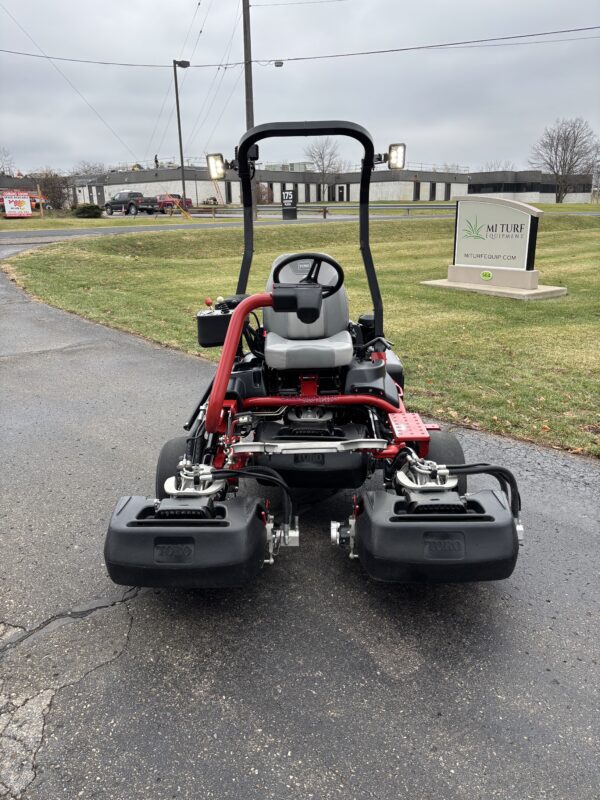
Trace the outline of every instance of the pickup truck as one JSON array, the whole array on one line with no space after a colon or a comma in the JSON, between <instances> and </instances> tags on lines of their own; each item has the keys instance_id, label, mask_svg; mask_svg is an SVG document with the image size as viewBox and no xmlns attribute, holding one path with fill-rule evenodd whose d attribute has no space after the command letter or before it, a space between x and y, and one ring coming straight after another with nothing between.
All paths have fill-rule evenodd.
<instances>
[{"instance_id":1,"label":"pickup truck","mask_svg":"<svg viewBox=\"0 0 600 800\"><path fill-rule=\"evenodd\" d=\"M145 211L149 214L155 213L160 210L156 197L144 197L141 192L129 191L123 191L118 193L107 202L104 207L107 215L111 215L116 211L121 211L128 215L136 216L139 212Z\"/></svg>"},{"instance_id":2,"label":"pickup truck","mask_svg":"<svg viewBox=\"0 0 600 800\"><path fill-rule=\"evenodd\" d=\"M166 210L170 210L177 207L181 208L183 202L180 194L171 193L169 194L161 194L157 195L156 200L161 213L166 213ZM184 207L187 211L192 208L192 200L186 196Z\"/></svg>"}]
</instances>

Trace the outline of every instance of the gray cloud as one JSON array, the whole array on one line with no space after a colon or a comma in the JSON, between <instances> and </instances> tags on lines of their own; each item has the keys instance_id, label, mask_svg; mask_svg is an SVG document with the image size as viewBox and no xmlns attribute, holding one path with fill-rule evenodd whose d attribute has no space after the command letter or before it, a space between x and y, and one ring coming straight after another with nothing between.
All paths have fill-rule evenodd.
<instances>
[{"instance_id":1,"label":"gray cloud","mask_svg":"<svg viewBox=\"0 0 600 800\"><path fill-rule=\"evenodd\" d=\"M476 168L493 159L508 159L525 167L529 149L544 127L558 116L583 116L600 132L599 40L397 54L285 64L283 68L254 66L256 123L277 119L349 118L369 127L381 150L391 141L407 141L409 161L426 163L458 162ZM171 71L63 64L59 66L128 146L124 148L47 61L0 54L0 141L23 171L46 165L67 168L81 159L114 163L151 158L158 148L162 159L178 152L171 92L152 142L150 137L171 79ZM527 3L520 0L481 2L477 0L402 2L395 0L350 0L332 4L252 8L254 58L271 58L402 46L594 25L589 1ZM202 20L209 11L193 63L219 62L225 53L239 9L239 0L202 0L184 52L182 46L197 0L91 4L66 0L2 1L47 54L120 61L169 63L173 57L189 57ZM230 154L244 127L243 81L238 67L225 71L197 69L181 73L184 140L188 140L210 84L221 86L205 124L197 132L187 152L198 157L208 148ZM0 48L36 51L32 43L0 8ZM292 140L264 145L260 152L263 159L302 158L303 142ZM231 41L230 60L242 59L241 20ZM345 144L342 153L351 161L358 161L358 152Z\"/></svg>"}]
</instances>

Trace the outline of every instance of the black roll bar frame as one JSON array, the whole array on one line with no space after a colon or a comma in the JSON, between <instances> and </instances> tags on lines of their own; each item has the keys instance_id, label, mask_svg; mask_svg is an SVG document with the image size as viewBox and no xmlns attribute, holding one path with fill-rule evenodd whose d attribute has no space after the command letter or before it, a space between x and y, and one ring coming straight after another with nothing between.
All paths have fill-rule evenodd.
<instances>
[{"instance_id":1,"label":"black roll bar frame","mask_svg":"<svg viewBox=\"0 0 600 800\"><path fill-rule=\"evenodd\" d=\"M360 125L347 121L300 121L296 122L280 122L263 124L250 129L240 139L237 151L238 173L240 178L243 207L244 231L244 250L237 287L237 294L245 294L254 251L254 236L252 200L252 178L254 174L254 167L250 165L248 154L251 147L262 139L277 137L345 135L353 138L362 144L365 153L362 163L359 200L359 245L373 304L374 320L374 332L376 337L383 337L383 305L369 242L369 196L371 173L374 167L374 144L369 132Z\"/></svg>"}]
</instances>

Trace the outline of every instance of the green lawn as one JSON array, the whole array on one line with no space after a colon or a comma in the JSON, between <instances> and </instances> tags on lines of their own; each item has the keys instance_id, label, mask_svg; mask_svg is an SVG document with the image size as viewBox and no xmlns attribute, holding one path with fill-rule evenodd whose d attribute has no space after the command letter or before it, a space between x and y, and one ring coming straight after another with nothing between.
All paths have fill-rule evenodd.
<instances>
[{"instance_id":1,"label":"green lawn","mask_svg":"<svg viewBox=\"0 0 600 800\"><path fill-rule=\"evenodd\" d=\"M212 215L206 215L188 220L179 213L172 216L160 214L150 215L140 213L134 217L117 215L93 219L79 218L71 216L46 214L43 219L38 214L29 218L15 219L6 219L0 215L0 232L27 230L54 230L78 228L97 228L165 224L180 224L188 222L192 225L212 220Z\"/></svg>"},{"instance_id":2,"label":"green lawn","mask_svg":"<svg viewBox=\"0 0 600 800\"><path fill-rule=\"evenodd\" d=\"M442 419L592 455L600 455L600 412L598 407L600 294L600 218L564 216L545 217L540 226L537 264L545 284L566 285L570 293L564 298L540 302L525 302L422 287L421 280L445 277L452 250L453 220L373 222L371 226L372 247L384 298L386 334L406 364L407 403L411 409ZM241 229L198 229L93 239L54 245L12 258L9 269L27 290L51 304L196 354L194 315L205 297L234 292L242 247ZM271 261L282 252L322 250L330 253L344 265L353 318L370 305L358 252L356 223L258 228L251 290L263 289ZM203 351L204 355L216 361L219 351Z\"/></svg>"}]
</instances>

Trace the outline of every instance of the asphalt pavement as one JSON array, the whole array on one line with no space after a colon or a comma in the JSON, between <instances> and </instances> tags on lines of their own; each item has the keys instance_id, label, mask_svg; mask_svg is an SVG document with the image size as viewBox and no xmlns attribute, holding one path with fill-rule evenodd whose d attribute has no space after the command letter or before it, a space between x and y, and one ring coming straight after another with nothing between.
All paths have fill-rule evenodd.
<instances>
[{"instance_id":1,"label":"asphalt pavement","mask_svg":"<svg viewBox=\"0 0 600 800\"><path fill-rule=\"evenodd\" d=\"M0 273L0 762L0 797L34 800L164 800L171 798L258 800L421 800L469 798L597 800L600 783L598 462L465 429L458 432L469 459L505 464L515 471L522 491L526 542L512 578L498 583L449 586L393 586L376 584L329 542L329 520L347 516L346 499L311 493L301 498L301 547L288 550L249 587L230 591L183 592L116 588L106 576L101 549L112 508L120 494L152 493L156 457L163 441L177 433L214 369L209 363L88 322L29 299Z\"/></svg>"}]
</instances>

